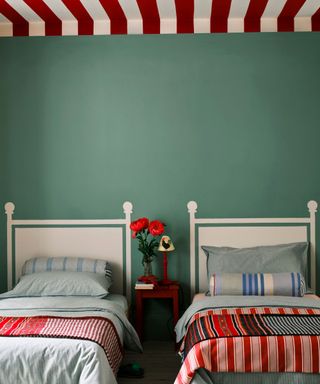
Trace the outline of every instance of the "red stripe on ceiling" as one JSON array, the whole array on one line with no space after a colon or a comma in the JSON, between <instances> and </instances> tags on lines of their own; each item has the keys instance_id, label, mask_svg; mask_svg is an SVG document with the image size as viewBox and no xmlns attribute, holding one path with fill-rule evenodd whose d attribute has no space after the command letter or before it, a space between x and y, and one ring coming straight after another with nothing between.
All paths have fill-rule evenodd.
<instances>
[{"instance_id":1,"label":"red stripe on ceiling","mask_svg":"<svg viewBox=\"0 0 320 384\"><path fill-rule=\"evenodd\" d=\"M231 4L231 0L213 0L212 5L210 24L211 33L212 32L228 32L228 18L230 10Z\"/></svg>"},{"instance_id":2,"label":"red stripe on ceiling","mask_svg":"<svg viewBox=\"0 0 320 384\"><path fill-rule=\"evenodd\" d=\"M247 32L260 32L261 28L260 23L261 16L262 16L268 2L268 0L250 0L250 3L247 10L244 20L244 31Z\"/></svg>"},{"instance_id":3,"label":"red stripe on ceiling","mask_svg":"<svg viewBox=\"0 0 320 384\"><path fill-rule=\"evenodd\" d=\"M314 14L311 19L312 29L312 31L320 31L320 7Z\"/></svg>"},{"instance_id":4,"label":"red stripe on ceiling","mask_svg":"<svg viewBox=\"0 0 320 384\"><path fill-rule=\"evenodd\" d=\"M69 10L78 21L78 35L93 35L94 31L94 24L93 20L90 15L82 4L79 0L62 0L62 1Z\"/></svg>"},{"instance_id":5,"label":"red stripe on ceiling","mask_svg":"<svg viewBox=\"0 0 320 384\"><path fill-rule=\"evenodd\" d=\"M160 32L160 18L156 0L136 0L142 17L143 23L143 33L146 34L159 34Z\"/></svg>"},{"instance_id":6,"label":"red stripe on ceiling","mask_svg":"<svg viewBox=\"0 0 320 384\"><path fill-rule=\"evenodd\" d=\"M47 5L43 0L24 0L24 1L45 23L45 34L48 35L54 36L55 35L62 35L62 22L55 14Z\"/></svg>"},{"instance_id":7,"label":"red stripe on ceiling","mask_svg":"<svg viewBox=\"0 0 320 384\"><path fill-rule=\"evenodd\" d=\"M99 0L101 4L107 13L110 19L111 29L111 34L127 34L127 20L125 15L118 1L119 0Z\"/></svg>"},{"instance_id":8,"label":"red stripe on ceiling","mask_svg":"<svg viewBox=\"0 0 320 384\"><path fill-rule=\"evenodd\" d=\"M29 25L28 21L24 19L21 15L4 0L0 0L0 12L8 19L13 23L13 35L16 36L28 36L29 34Z\"/></svg>"},{"instance_id":9,"label":"red stripe on ceiling","mask_svg":"<svg viewBox=\"0 0 320 384\"><path fill-rule=\"evenodd\" d=\"M177 23L177 33L193 33L194 31L194 0L175 0L176 11Z\"/></svg>"},{"instance_id":10,"label":"red stripe on ceiling","mask_svg":"<svg viewBox=\"0 0 320 384\"><path fill-rule=\"evenodd\" d=\"M287 1L279 16L277 21L278 25L278 32L294 31L294 18L299 11L306 0L287 0Z\"/></svg>"}]
</instances>

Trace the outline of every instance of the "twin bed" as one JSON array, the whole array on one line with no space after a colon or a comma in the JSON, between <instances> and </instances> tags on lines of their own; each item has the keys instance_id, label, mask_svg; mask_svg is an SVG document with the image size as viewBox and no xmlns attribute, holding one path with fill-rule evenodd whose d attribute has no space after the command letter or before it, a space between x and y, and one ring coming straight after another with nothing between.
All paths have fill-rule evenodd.
<instances>
[{"instance_id":1,"label":"twin bed","mask_svg":"<svg viewBox=\"0 0 320 384\"><path fill-rule=\"evenodd\" d=\"M0 296L0 382L10 384L23 383L74 383L89 384L116 383L116 374L122 359L124 346L138 350L142 349L135 331L127 319L128 305L131 295L131 245L130 226L132 207L131 202L124 202L123 207L125 217L120 219L94 220L17 220L13 218L15 208L13 203L6 203L5 208L7 216L7 250L8 292Z\"/></svg>"},{"instance_id":2,"label":"twin bed","mask_svg":"<svg viewBox=\"0 0 320 384\"><path fill-rule=\"evenodd\" d=\"M174 384L225 384L234 383L311 384L320 382L320 301L314 294L316 287L315 215L317 210L317 203L311 200L308 204L309 216L302 218L272 218L236 219L196 218L197 202L188 202L188 208L190 219L190 266L192 303L176 325L177 342L181 342L180 353L184 361ZM269 295L265 294L268 288Z\"/></svg>"},{"instance_id":3,"label":"twin bed","mask_svg":"<svg viewBox=\"0 0 320 384\"><path fill-rule=\"evenodd\" d=\"M226 384L233 383L312 384L320 381L320 301L311 291L316 289L315 216L318 204L311 200L308 204L309 217L300 218L219 219L196 217L197 204L189 201L188 208L190 219L190 268L192 303L176 325L177 341L181 343L180 353L184 361L174 384ZM101 220L15 220L13 203L6 203L7 225L7 252L8 292L0 296L0 381L10 384L19 382L46 383L78 383L85 384L116 383L116 375L122 358L124 346L141 351L139 338L127 319L128 303L131 297L131 239L130 228L132 204L126 201L123 205L125 218ZM265 295L268 289L273 295Z\"/></svg>"}]
</instances>

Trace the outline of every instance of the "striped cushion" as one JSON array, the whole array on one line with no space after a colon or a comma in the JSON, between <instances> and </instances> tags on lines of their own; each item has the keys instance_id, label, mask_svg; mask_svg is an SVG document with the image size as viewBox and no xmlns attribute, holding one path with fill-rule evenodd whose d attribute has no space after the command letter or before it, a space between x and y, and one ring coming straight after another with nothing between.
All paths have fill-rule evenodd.
<instances>
[{"instance_id":1,"label":"striped cushion","mask_svg":"<svg viewBox=\"0 0 320 384\"><path fill-rule=\"evenodd\" d=\"M106 260L96 259L69 257L36 257L38 258L33 258L26 261L22 269L22 275L26 275L34 273L52 271L84 272L92 272L101 274L105 274L106 277L112 279L112 272L110 264Z\"/></svg>"},{"instance_id":2,"label":"striped cushion","mask_svg":"<svg viewBox=\"0 0 320 384\"><path fill-rule=\"evenodd\" d=\"M240 295L245 296L249 295L262 296L291 296L302 297L305 293L305 282L304 278L300 273L292 272L286 273L216 273L211 276L210 280L209 289L210 295Z\"/></svg>"}]
</instances>

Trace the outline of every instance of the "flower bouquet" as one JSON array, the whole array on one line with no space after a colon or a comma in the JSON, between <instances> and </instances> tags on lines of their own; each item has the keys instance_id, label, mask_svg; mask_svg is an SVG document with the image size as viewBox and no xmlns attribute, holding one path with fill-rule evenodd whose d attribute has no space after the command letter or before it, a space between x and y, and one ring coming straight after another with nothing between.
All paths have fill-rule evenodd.
<instances>
[{"instance_id":1,"label":"flower bouquet","mask_svg":"<svg viewBox=\"0 0 320 384\"><path fill-rule=\"evenodd\" d=\"M144 267L144 275L138 278L139 281L150 282L156 283L157 277L152 274L152 261L156 255L155 251L159 245L158 237L163 234L164 230L165 224L158 220L151 221L144 217L130 223L130 227L132 231L132 237L138 239L139 242L138 249L143 255L142 260L142 264Z\"/></svg>"}]
</instances>

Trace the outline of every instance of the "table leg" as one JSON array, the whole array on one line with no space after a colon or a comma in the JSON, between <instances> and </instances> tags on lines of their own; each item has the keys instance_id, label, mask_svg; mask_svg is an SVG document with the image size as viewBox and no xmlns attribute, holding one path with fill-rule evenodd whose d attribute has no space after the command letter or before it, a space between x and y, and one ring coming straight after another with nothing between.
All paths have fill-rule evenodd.
<instances>
[{"instance_id":1,"label":"table leg","mask_svg":"<svg viewBox=\"0 0 320 384\"><path fill-rule=\"evenodd\" d=\"M141 293L136 293L136 329L139 337L142 342L143 330L143 300L141 295L139 294Z\"/></svg>"},{"instance_id":2,"label":"table leg","mask_svg":"<svg viewBox=\"0 0 320 384\"><path fill-rule=\"evenodd\" d=\"M173 297L173 310L174 326L175 326L179 319L179 304L178 295L178 291L176 291Z\"/></svg>"}]
</instances>

